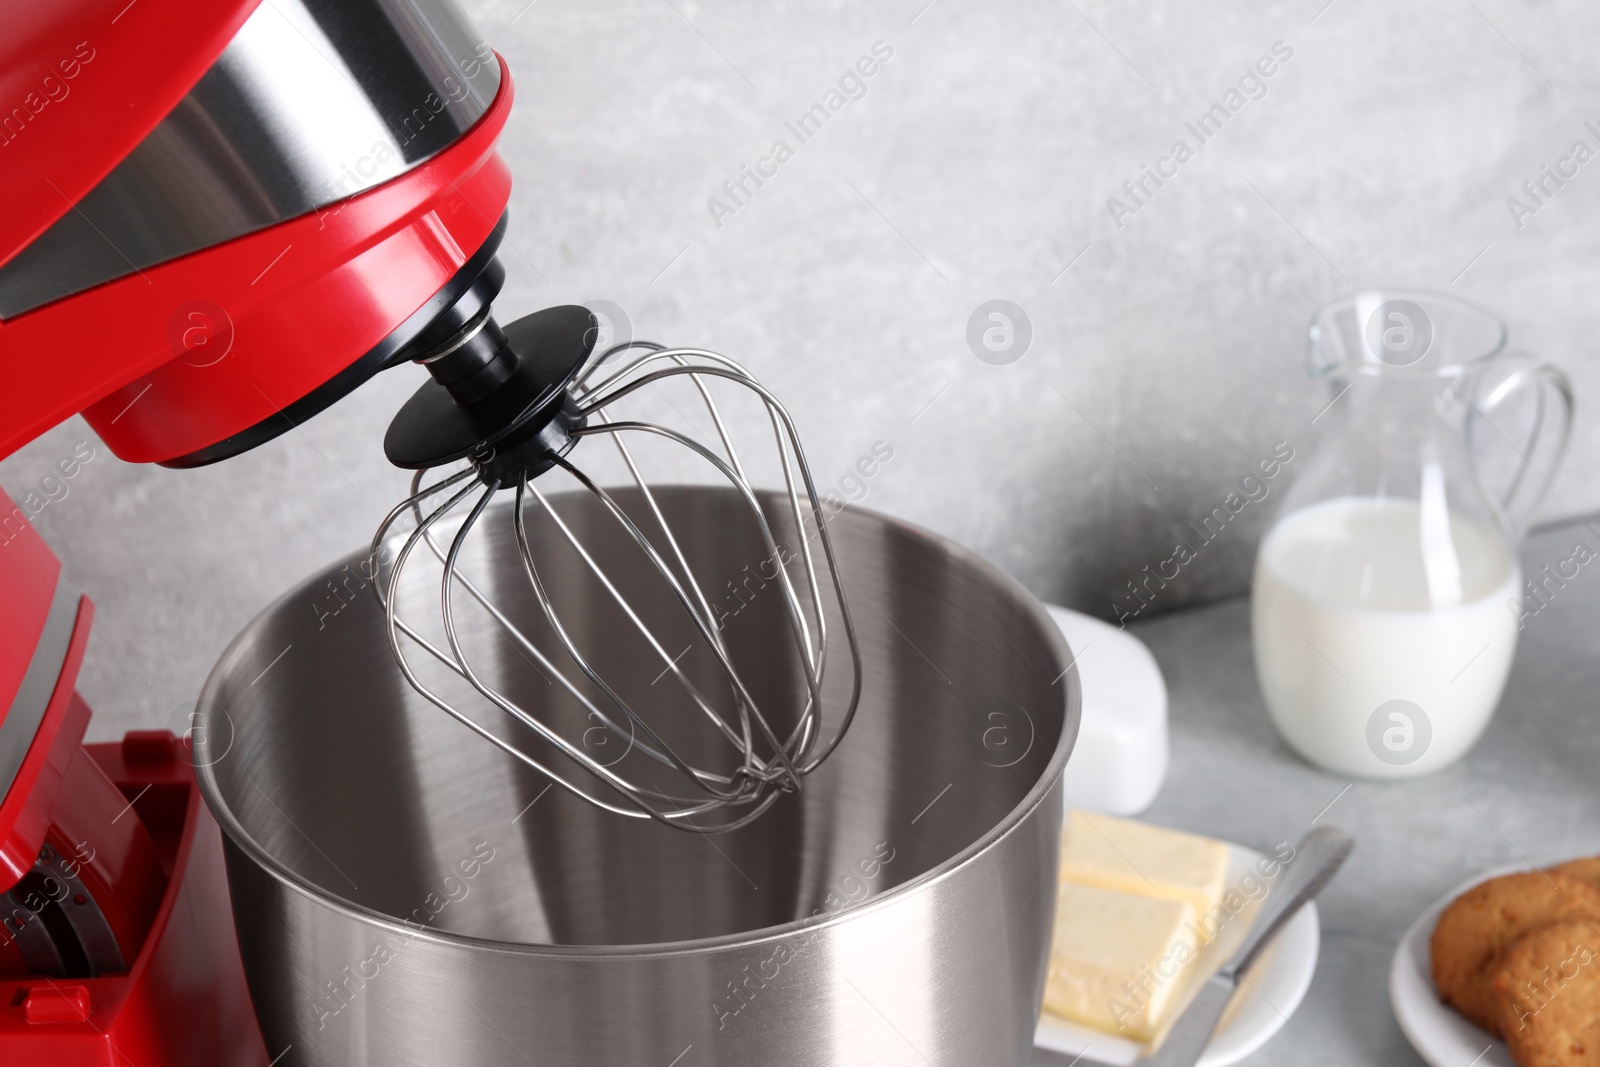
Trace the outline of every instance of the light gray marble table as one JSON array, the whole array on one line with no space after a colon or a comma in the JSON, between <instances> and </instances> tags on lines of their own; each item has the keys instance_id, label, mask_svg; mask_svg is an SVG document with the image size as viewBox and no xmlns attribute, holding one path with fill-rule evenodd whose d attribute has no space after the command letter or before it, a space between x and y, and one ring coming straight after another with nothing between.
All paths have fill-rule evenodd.
<instances>
[{"instance_id":1,"label":"light gray marble table","mask_svg":"<svg viewBox=\"0 0 1600 1067\"><path fill-rule=\"evenodd\" d=\"M1250 648L1248 600L1235 600L1160 617L1136 628L1160 662L1170 692L1172 765L1167 782L1144 819L1231 840L1263 849L1305 833L1313 820L1344 826L1358 841L1350 861L1321 897L1322 946L1316 976L1305 1000L1283 1029L1245 1063L1254 1067L1408 1067L1422 1062L1405 1040L1388 1006L1388 969L1397 941L1421 911L1458 883L1487 868L1600 852L1600 571L1598 558L1551 596L1548 606L1526 619L1506 693L1487 734L1462 762L1432 777L1404 783L1353 782L1312 768L1289 750L1275 732L1257 687ZM1577 522L1538 532L1526 542L1521 555L1526 578L1570 556L1579 540L1600 552L1600 523ZM1034 1067L1064 1067L1070 1060L1038 1051Z\"/></svg>"}]
</instances>

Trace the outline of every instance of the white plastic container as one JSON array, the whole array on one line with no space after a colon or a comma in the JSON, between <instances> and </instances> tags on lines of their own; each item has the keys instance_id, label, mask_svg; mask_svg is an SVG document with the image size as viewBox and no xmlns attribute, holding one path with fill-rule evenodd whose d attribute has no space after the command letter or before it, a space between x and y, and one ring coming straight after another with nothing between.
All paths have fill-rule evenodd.
<instances>
[{"instance_id":1,"label":"white plastic container","mask_svg":"<svg viewBox=\"0 0 1600 1067\"><path fill-rule=\"evenodd\" d=\"M1124 816L1138 814L1149 806L1165 781L1169 759L1167 690L1158 664L1145 644L1127 631L1090 616L1054 605L1045 605L1069 644L1080 677L1083 703L1079 736L1063 775L1063 788L1068 805Z\"/></svg>"}]
</instances>

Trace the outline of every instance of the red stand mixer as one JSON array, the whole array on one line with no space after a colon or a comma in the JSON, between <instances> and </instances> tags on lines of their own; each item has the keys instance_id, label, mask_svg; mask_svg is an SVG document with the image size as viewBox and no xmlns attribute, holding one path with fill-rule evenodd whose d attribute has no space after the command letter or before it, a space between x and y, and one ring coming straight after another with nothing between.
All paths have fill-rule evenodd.
<instances>
[{"instance_id":1,"label":"red stand mixer","mask_svg":"<svg viewBox=\"0 0 1600 1067\"><path fill-rule=\"evenodd\" d=\"M0 395L0 459L78 412L121 459L190 468L236 455L295 427L384 368L427 356L483 322L505 275L494 255L504 234L511 175L494 150L513 98L508 71L448 0L232 0L196 5L167 0L0 1L6 32L0 39L0 361L9 382ZM119 744L82 744L90 712L73 687L91 627L92 606L62 583L60 564L29 524L30 507L0 494L0 903L0 1062L12 1064L265 1065L271 1058L255 1028L232 926L218 830L199 798L186 743L165 732L132 732Z\"/></svg>"}]
</instances>

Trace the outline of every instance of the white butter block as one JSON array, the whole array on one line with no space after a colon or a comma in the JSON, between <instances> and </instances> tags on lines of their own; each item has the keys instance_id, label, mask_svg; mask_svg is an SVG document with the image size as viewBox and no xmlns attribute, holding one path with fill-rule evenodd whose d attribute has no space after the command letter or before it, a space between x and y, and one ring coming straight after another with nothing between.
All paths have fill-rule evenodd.
<instances>
[{"instance_id":1,"label":"white butter block","mask_svg":"<svg viewBox=\"0 0 1600 1067\"><path fill-rule=\"evenodd\" d=\"M1196 914L1187 903L1066 882L1059 887L1051 961L1044 1002L1047 1011L1077 1023L1139 1042L1150 1042L1164 1023L1168 1006L1183 983L1184 974L1195 957L1188 930Z\"/></svg>"},{"instance_id":2,"label":"white butter block","mask_svg":"<svg viewBox=\"0 0 1600 1067\"><path fill-rule=\"evenodd\" d=\"M1082 715L1078 738L1064 772L1063 785L1067 802L1074 806L1121 815L1134 815L1148 808L1164 782L1169 762L1167 691L1158 665L1146 645L1127 631L1082 613L1047 604L1046 608L1068 642L1082 685Z\"/></svg>"},{"instance_id":3,"label":"white butter block","mask_svg":"<svg viewBox=\"0 0 1600 1067\"><path fill-rule=\"evenodd\" d=\"M1062 880L1187 903L1197 915L1205 915L1223 898L1229 867L1229 851L1225 842L1110 816L1072 810L1063 829L1059 871Z\"/></svg>"}]
</instances>

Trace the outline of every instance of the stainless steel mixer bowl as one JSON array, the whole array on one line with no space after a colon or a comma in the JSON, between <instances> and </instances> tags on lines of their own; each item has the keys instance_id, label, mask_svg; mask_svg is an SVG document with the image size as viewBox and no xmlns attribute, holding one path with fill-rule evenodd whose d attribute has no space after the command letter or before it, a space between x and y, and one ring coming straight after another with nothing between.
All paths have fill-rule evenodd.
<instances>
[{"instance_id":1,"label":"stainless steel mixer bowl","mask_svg":"<svg viewBox=\"0 0 1600 1067\"><path fill-rule=\"evenodd\" d=\"M415 695L392 662L380 613L356 555L306 581L251 621L218 662L203 690L193 750L204 796L222 826L239 944L269 1053L289 1065L458 1064L554 1067L843 1067L847 1065L1013 1066L1027 1062L1044 980L1055 898L1061 772L1077 732L1080 688L1065 645L1048 617L1016 582L949 541L876 514L848 508L830 520L865 660L862 709L832 759L750 828L707 838L605 813L565 794ZM765 557L729 490L675 487L657 493L697 572L749 575L731 563ZM534 620L540 611L522 571L507 510L480 523L486 535L465 564L511 618ZM480 611L459 609L458 626L484 642L483 671L585 730ZM766 653L779 677L795 647L776 601L756 591L725 627L735 651ZM591 552L623 575L638 564L632 542L586 495L559 504ZM579 604L567 627L603 648L627 626L618 612L572 577ZM621 655L602 670L645 687L661 663ZM439 588L421 579L401 591L402 611L437 610ZM533 530L541 554L554 543Z\"/></svg>"}]
</instances>

